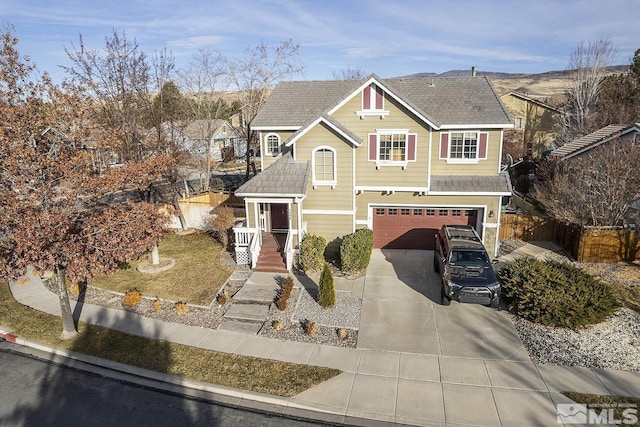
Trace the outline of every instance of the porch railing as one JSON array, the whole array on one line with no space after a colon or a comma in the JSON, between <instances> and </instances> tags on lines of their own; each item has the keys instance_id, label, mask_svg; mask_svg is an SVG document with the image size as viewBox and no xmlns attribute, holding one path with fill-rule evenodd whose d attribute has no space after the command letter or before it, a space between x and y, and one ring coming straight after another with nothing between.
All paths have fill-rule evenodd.
<instances>
[{"instance_id":1,"label":"porch railing","mask_svg":"<svg viewBox=\"0 0 640 427\"><path fill-rule=\"evenodd\" d=\"M290 228L287 233L284 250L286 261L286 266L287 270L291 271L292 267L294 254L293 245L293 237L292 239L293 234Z\"/></svg>"},{"instance_id":2,"label":"porch railing","mask_svg":"<svg viewBox=\"0 0 640 427\"><path fill-rule=\"evenodd\" d=\"M233 227L233 229L235 240L235 245L236 263L243 265L250 265L254 267L258 257L260 250L261 243L260 232L258 229L246 227L246 220Z\"/></svg>"}]
</instances>

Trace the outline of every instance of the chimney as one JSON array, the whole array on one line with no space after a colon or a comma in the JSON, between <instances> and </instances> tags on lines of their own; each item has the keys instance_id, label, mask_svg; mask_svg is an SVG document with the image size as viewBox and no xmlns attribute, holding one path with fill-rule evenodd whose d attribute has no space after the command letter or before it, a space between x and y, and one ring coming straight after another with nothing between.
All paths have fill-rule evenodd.
<instances>
[{"instance_id":1,"label":"chimney","mask_svg":"<svg viewBox=\"0 0 640 427\"><path fill-rule=\"evenodd\" d=\"M471 73L472 77L476 77L476 68L477 67L473 66L471 68Z\"/></svg>"}]
</instances>

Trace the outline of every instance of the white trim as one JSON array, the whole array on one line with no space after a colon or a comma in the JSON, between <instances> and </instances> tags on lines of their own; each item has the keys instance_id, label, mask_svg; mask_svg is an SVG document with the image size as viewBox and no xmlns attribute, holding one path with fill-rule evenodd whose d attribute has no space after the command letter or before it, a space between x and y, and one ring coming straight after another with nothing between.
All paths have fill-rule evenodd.
<instances>
[{"instance_id":1,"label":"white trim","mask_svg":"<svg viewBox=\"0 0 640 427\"><path fill-rule=\"evenodd\" d=\"M254 198L250 196L244 196L245 198L245 202L258 203L273 203L280 204L291 203L295 203L295 197L286 198L282 197L278 198L272 198L256 197Z\"/></svg>"},{"instance_id":2,"label":"white trim","mask_svg":"<svg viewBox=\"0 0 640 427\"><path fill-rule=\"evenodd\" d=\"M368 220L355 220L355 224L358 225L368 225Z\"/></svg>"},{"instance_id":3,"label":"white trim","mask_svg":"<svg viewBox=\"0 0 640 427\"><path fill-rule=\"evenodd\" d=\"M486 160L486 153L484 158L480 158L480 136L482 132L479 130L467 130L462 132L458 131L448 131L448 142L446 162L453 164L478 164L480 160ZM465 158L464 153L465 143L464 145L465 137L466 132L467 134L476 133L476 158ZM462 157L458 158L458 157L455 158L451 156L452 144L452 133L460 133L463 135L462 142L463 142L462 149ZM486 150L488 153L489 139L487 133L487 143Z\"/></svg>"},{"instance_id":4,"label":"white trim","mask_svg":"<svg viewBox=\"0 0 640 427\"><path fill-rule=\"evenodd\" d=\"M507 192L463 192L441 191L430 191L427 195L440 196L508 196L513 193Z\"/></svg>"},{"instance_id":5,"label":"white trim","mask_svg":"<svg viewBox=\"0 0 640 427\"><path fill-rule=\"evenodd\" d=\"M361 146L362 144L355 140L341 129L332 123L321 116L315 120L310 124L304 128L301 132L290 139L286 142L285 146L292 146L299 139L321 122L325 123L327 125L336 132L348 141L354 146L357 147Z\"/></svg>"},{"instance_id":6,"label":"white trim","mask_svg":"<svg viewBox=\"0 0 640 427\"><path fill-rule=\"evenodd\" d=\"M362 191L385 192L392 191L397 192L427 192L429 188L425 187L410 187L388 186L355 186L353 191Z\"/></svg>"},{"instance_id":7,"label":"white trim","mask_svg":"<svg viewBox=\"0 0 640 427\"><path fill-rule=\"evenodd\" d=\"M303 214L316 215L314 214L329 215L354 215L356 211L348 210L331 210L311 209L303 209L302 212Z\"/></svg>"},{"instance_id":8,"label":"white trim","mask_svg":"<svg viewBox=\"0 0 640 427\"><path fill-rule=\"evenodd\" d=\"M277 157L278 155L282 153L282 151L280 147L282 146L282 139L280 135L274 132L271 132L264 135L264 151L266 155L269 155L273 157ZM278 142L278 150L277 152L273 152L269 151L269 142L268 140L270 136L274 136L277 138Z\"/></svg>"},{"instance_id":9,"label":"white trim","mask_svg":"<svg viewBox=\"0 0 640 427\"><path fill-rule=\"evenodd\" d=\"M499 145L498 159L497 166L497 172L500 173L502 172L502 156L503 146L504 130L502 129L500 130ZM487 157L488 155L488 144L487 142Z\"/></svg>"},{"instance_id":10,"label":"white trim","mask_svg":"<svg viewBox=\"0 0 640 427\"><path fill-rule=\"evenodd\" d=\"M332 186L332 190L337 184L337 151L333 147L323 145L312 148L312 172L312 184L315 188L315 186ZM321 150L327 150L331 152L333 156L333 180L316 180L316 161L315 154Z\"/></svg>"},{"instance_id":11,"label":"white trim","mask_svg":"<svg viewBox=\"0 0 640 427\"><path fill-rule=\"evenodd\" d=\"M488 222L484 222L482 223L483 227L488 228L498 228L498 225L500 224Z\"/></svg>"},{"instance_id":12,"label":"white trim","mask_svg":"<svg viewBox=\"0 0 640 427\"><path fill-rule=\"evenodd\" d=\"M372 77L367 80L353 92L347 96L339 103L334 107L328 111L327 115L332 115L347 103L355 96L359 94L366 87L372 83L374 83L382 89L385 95L389 95L404 107L425 123L432 128L439 129L439 127L433 123L420 113L408 104L401 98L395 95L373 77Z\"/></svg>"},{"instance_id":13,"label":"white trim","mask_svg":"<svg viewBox=\"0 0 640 427\"><path fill-rule=\"evenodd\" d=\"M479 164L479 159L467 159L449 158L448 158L442 160L445 160L447 164Z\"/></svg>"},{"instance_id":14,"label":"white trim","mask_svg":"<svg viewBox=\"0 0 640 427\"><path fill-rule=\"evenodd\" d=\"M432 166L432 162L433 136L433 131L431 128L428 133L429 134L428 141L428 154L427 177L427 188L430 188L431 178ZM440 151L439 146L438 147L438 151ZM416 147L417 145L417 140L416 142ZM417 160L417 155L416 158Z\"/></svg>"},{"instance_id":15,"label":"white trim","mask_svg":"<svg viewBox=\"0 0 640 427\"><path fill-rule=\"evenodd\" d=\"M376 168L394 166L399 166L405 169L410 161L408 160L409 144L409 134L415 135L414 159L410 162L417 162L417 157L418 133L410 133L409 129L397 129L381 128L376 130L375 134L376 136L376 159L374 160L369 159L368 161L374 161ZM380 160L380 150L381 146L380 139L380 135L404 135L405 139L405 143L404 160L397 161L391 160ZM370 150L369 145L371 141L367 141L368 145L368 153ZM393 137L392 140L392 145L391 149L393 149ZM367 139L369 139L369 135L373 135L373 133L368 135Z\"/></svg>"}]
</instances>

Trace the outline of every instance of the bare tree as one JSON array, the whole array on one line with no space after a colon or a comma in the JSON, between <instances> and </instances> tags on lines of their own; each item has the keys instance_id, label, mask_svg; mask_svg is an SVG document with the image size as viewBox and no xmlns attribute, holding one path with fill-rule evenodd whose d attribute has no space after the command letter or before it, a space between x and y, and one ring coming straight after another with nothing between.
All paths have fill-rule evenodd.
<instances>
[{"instance_id":1,"label":"bare tree","mask_svg":"<svg viewBox=\"0 0 640 427\"><path fill-rule=\"evenodd\" d=\"M341 68L333 71L333 80L361 80L367 77L366 72L362 69L358 67L349 67L345 68Z\"/></svg>"},{"instance_id":2,"label":"bare tree","mask_svg":"<svg viewBox=\"0 0 640 427\"><path fill-rule=\"evenodd\" d=\"M566 97L565 114L560 116L562 123L559 145L572 141L593 131L592 116L594 112L596 103L605 78L608 74L607 67L611 65L618 54L609 39L601 39L584 43L580 43L570 56L568 68L571 72L571 82L565 93Z\"/></svg>"},{"instance_id":3,"label":"bare tree","mask_svg":"<svg viewBox=\"0 0 640 427\"><path fill-rule=\"evenodd\" d=\"M280 81L294 76L304 71L304 66L298 62L299 44L295 43L291 39L282 42L277 46L271 49L265 42L253 48L247 48L241 58L229 62L228 69L231 83L238 91L241 120L239 132L247 140L246 161L246 170L245 179L249 179L251 168L255 175L255 165L252 158L252 151L258 146L255 136L251 131L250 127L259 110L264 104L273 87Z\"/></svg>"},{"instance_id":4,"label":"bare tree","mask_svg":"<svg viewBox=\"0 0 640 427\"><path fill-rule=\"evenodd\" d=\"M588 156L549 163L540 171L541 179L535 186L536 199L544 205L549 213L559 220L584 226L622 226L623 220L631 205L640 195L640 139L626 140L616 139L593 149Z\"/></svg>"},{"instance_id":5,"label":"bare tree","mask_svg":"<svg viewBox=\"0 0 640 427\"><path fill-rule=\"evenodd\" d=\"M199 50L192 58L189 64L180 74L180 83L184 92L188 93L189 101L190 116L198 121L189 124L198 128L198 132L202 139L203 147L197 147L199 151L204 151L204 158L200 163L200 176L202 189L208 190L211 175L213 139L216 125L220 119L226 116L226 104L222 98L215 99L215 93L221 89L225 84L224 78L227 77L224 71L226 59L222 54L215 50L208 48Z\"/></svg>"}]
</instances>

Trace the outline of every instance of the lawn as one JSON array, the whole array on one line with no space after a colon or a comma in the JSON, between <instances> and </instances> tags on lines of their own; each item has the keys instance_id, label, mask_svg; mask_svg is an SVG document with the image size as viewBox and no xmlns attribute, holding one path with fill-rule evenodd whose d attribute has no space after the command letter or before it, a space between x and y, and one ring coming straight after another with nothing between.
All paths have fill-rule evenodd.
<instances>
[{"instance_id":1,"label":"lawn","mask_svg":"<svg viewBox=\"0 0 640 427\"><path fill-rule=\"evenodd\" d=\"M179 235L173 232L166 232L158 246L160 258L174 258L176 262L174 267L170 270L158 273L139 273L136 268L141 261L130 262L127 267L110 276L96 278L90 285L105 289L125 293L128 289L137 288L144 296L155 297L166 300L183 301L193 304L209 305L232 271L220 265L219 259L222 248L220 244L203 231L185 235Z\"/></svg>"},{"instance_id":2,"label":"lawn","mask_svg":"<svg viewBox=\"0 0 640 427\"><path fill-rule=\"evenodd\" d=\"M81 323L77 326L81 334L72 340L60 340L60 334L62 330L61 319L26 307L16 302L11 294L7 283L0 283L0 324L11 329L19 336L42 343L155 371L179 376L194 380L280 396L292 396L338 375L340 371L333 369L294 364L205 350L154 339L144 338L115 331L98 326Z\"/></svg>"}]
</instances>

